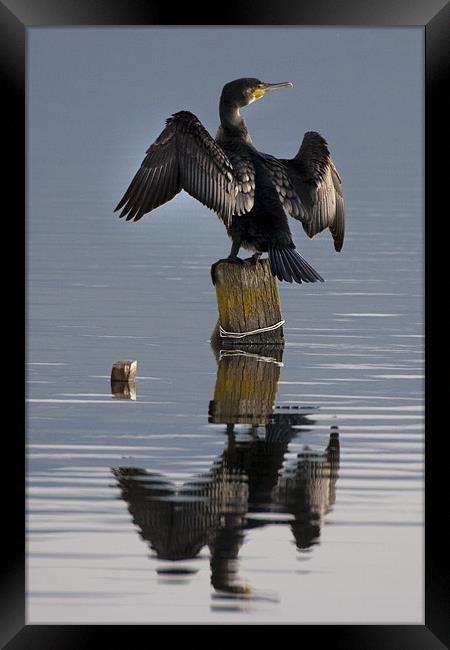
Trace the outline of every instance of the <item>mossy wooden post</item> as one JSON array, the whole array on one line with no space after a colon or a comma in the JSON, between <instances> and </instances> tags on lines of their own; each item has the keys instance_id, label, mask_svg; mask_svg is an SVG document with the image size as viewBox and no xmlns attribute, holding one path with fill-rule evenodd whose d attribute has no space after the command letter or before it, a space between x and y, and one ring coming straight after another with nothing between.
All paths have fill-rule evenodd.
<instances>
[{"instance_id":1,"label":"mossy wooden post","mask_svg":"<svg viewBox=\"0 0 450 650\"><path fill-rule=\"evenodd\" d=\"M270 263L267 258L256 263L234 264L225 261L218 263L215 269L215 284L219 315L219 320L213 333L211 339L212 346L224 349L245 348L256 345L284 346L283 326L273 330L238 338L229 338L220 334L220 325L226 332L237 333L244 333L272 326L282 321L280 298L277 283L270 270Z\"/></svg>"}]
</instances>

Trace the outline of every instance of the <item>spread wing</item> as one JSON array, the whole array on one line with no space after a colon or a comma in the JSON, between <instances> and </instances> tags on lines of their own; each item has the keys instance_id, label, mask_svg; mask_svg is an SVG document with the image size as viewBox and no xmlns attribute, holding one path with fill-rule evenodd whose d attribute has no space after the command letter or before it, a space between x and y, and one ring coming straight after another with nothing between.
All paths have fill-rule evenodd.
<instances>
[{"instance_id":1,"label":"spread wing","mask_svg":"<svg viewBox=\"0 0 450 650\"><path fill-rule=\"evenodd\" d=\"M216 212L223 221L228 225L234 212L238 195L245 194L241 173L237 176L229 159L221 147L210 135L195 115L187 111L180 111L166 121L166 127L147 151L146 156L115 211L121 210L120 217L136 221L145 214L170 200L183 189L206 206ZM239 213L248 211L247 202L239 200Z\"/></svg>"},{"instance_id":2,"label":"spread wing","mask_svg":"<svg viewBox=\"0 0 450 650\"><path fill-rule=\"evenodd\" d=\"M328 227L333 237L335 250L339 252L342 248L345 230L345 220L344 201L341 186L341 179L331 158L327 144L324 138L315 132L306 132L299 151L294 159L280 161L287 171L290 180L301 203L301 207L298 215L291 211L291 215L301 220L305 231L310 238L314 236Z\"/></svg>"}]
</instances>

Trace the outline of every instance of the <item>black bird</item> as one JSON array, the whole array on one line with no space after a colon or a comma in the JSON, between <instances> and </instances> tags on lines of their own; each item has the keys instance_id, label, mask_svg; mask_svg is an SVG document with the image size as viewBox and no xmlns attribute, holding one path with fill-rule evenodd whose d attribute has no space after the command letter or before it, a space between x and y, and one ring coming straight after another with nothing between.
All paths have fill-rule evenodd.
<instances>
[{"instance_id":1,"label":"black bird","mask_svg":"<svg viewBox=\"0 0 450 650\"><path fill-rule=\"evenodd\" d=\"M233 243L227 261L238 263L249 261L256 263L263 252L268 252L272 273L280 280L302 282L324 281L322 277L296 252L288 223L287 214L299 220L308 236L312 237L328 227L332 235L335 250L340 252L344 237L344 205L340 177L332 161L326 141L317 132L307 132L296 156L292 159L278 159L273 156L259 152L254 146L240 110L275 89L293 86L290 82L268 84L254 78L242 78L225 84L220 99L220 126L214 140L195 115L187 111L177 112L166 120L166 127L147 151L141 166L115 210L121 210L120 217L137 221L145 214L170 200L183 189L215 212L222 220ZM255 252L248 261L237 258L241 247ZM212 272L214 282L214 264Z\"/></svg>"}]
</instances>

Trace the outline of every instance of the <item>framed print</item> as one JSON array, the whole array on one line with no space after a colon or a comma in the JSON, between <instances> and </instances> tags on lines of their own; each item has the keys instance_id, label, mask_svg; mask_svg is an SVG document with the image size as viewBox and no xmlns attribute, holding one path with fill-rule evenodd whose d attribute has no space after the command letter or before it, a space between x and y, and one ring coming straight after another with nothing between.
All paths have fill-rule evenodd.
<instances>
[{"instance_id":1,"label":"framed print","mask_svg":"<svg viewBox=\"0 0 450 650\"><path fill-rule=\"evenodd\" d=\"M295 9L268 3L256 13L244 3L220 25L190 9L174 17L160 3L33 3L2 3L2 59L9 123L19 131L8 151L7 211L16 216L18 191L9 190L13 180L25 189L24 237L25 301L25 435L8 438L6 513L8 546L3 581L2 643L8 648L103 646L109 629L116 644L148 625L298 625L317 639L347 648L443 648L448 641L445 540L439 528L445 455L429 427L437 396L424 381L433 355L428 336L431 308L424 300L431 278L446 277L440 270L430 271L430 229L443 209L433 204L442 197L442 169L435 162L445 124L441 91L447 51L448 4L434 3L321 3ZM18 367L17 348L8 368Z\"/></svg>"}]
</instances>

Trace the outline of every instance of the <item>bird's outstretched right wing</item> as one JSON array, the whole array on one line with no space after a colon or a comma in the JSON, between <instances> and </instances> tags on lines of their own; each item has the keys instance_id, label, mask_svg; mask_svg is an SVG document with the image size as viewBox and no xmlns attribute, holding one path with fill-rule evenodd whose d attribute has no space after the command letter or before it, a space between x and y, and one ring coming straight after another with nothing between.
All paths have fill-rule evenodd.
<instances>
[{"instance_id":1,"label":"bird's outstretched right wing","mask_svg":"<svg viewBox=\"0 0 450 650\"><path fill-rule=\"evenodd\" d=\"M115 211L121 210L120 217L136 221L147 213L171 199L183 189L206 206L216 212L226 225L230 223L236 203L236 197L240 189L240 183L236 178L232 164L220 146L210 135L195 115L187 111L181 111L166 120L166 127L147 151L146 156Z\"/></svg>"}]
</instances>

